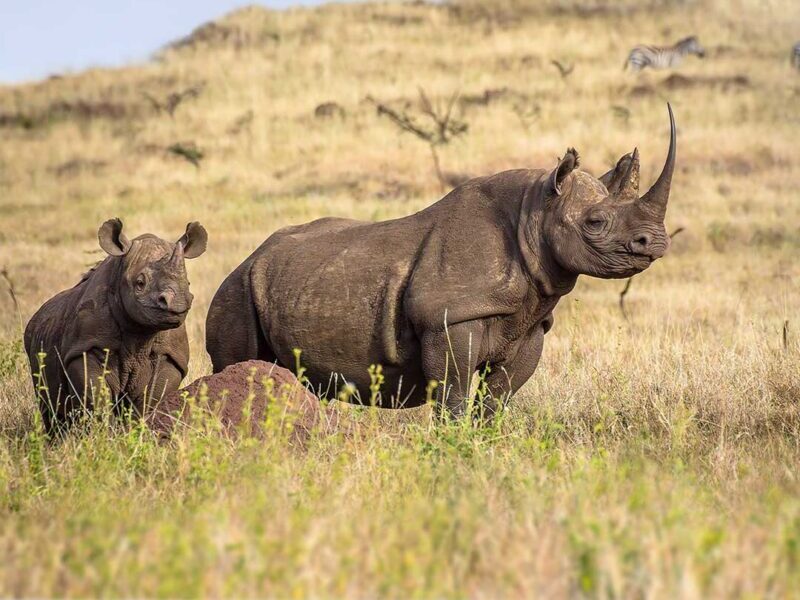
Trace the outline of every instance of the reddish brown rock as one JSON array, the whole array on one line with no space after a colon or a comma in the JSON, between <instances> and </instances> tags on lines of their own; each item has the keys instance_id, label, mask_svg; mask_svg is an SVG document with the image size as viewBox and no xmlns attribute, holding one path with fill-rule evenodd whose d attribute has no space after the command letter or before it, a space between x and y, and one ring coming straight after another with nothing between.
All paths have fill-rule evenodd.
<instances>
[{"instance_id":1,"label":"reddish brown rock","mask_svg":"<svg viewBox=\"0 0 800 600\"><path fill-rule=\"evenodd\" d=\"M219 419L225 433L233 435L250 434L263 438L271 432L289 434L293 440L305 441L314 429L324 434L336 432L339 424L338 409L326 406L299 381L292 372L273 363L255 360L232 364L219 373L199 378L189 385L165 396L148 413L147 422L154 431L162 436L169 436L179 422L184 424L205 416ZM248 428L245 415L250 414ZM196 414L199 409L204 415Z\"/></svg>"}]
</instances>

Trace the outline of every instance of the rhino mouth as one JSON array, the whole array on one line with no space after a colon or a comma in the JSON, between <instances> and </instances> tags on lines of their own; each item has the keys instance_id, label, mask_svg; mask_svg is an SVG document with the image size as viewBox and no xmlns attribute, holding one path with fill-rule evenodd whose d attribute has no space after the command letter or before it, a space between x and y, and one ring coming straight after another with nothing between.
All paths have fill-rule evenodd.
<instances>
[{"instance_id":1,"label":"rhino mouth","mask_svg":"<svg viewBox=\"0 0 800 600\"><path fill-rule=\"evenodd\" d=\"M645 268L654 262L659 257L651 252L643 252L634 250L627 244L622 244L619 250L621 257L619 258L632 265L633 268Z\"/></svg>"},{"instance_id":2,"label":"rhino mouth","mask_svg":"<svg viewBox=\"0 0 800 600\"><path fill-rule=\"evenodd\" d=\"M179 315L174 313L168 313L156 320L156 326L161 329L174 329L180 327L185 321L186 312Z\"/></svg>"},{"instance_id":3,"label":"rhino mouth","mask_svg":"<svg viewBox=\"0 0 800 600\"><path fill-rule=\"evenodd\" d=\"M627 251L620 257L621 263L614 277L619 278L624 278L631 277L649 268L656 259L656 258L648 254L639 253Z\"/></svg>"},{"instance_id":4,"label":"rhino mouth","mask_svg":"<svg viewBox=\"0 0 800 600\"><path fill-rule=\"evenodd\" d=\"M649 267L656 259L655 257L649 254L637 253L630 253L630 257L634 263L634 267L639 270L643 270Z\"/></svg>"},{"instance_id":5,"label":"rhino mouth","mask_svg":"<svg viewBox=\"0 0 800 600\"><path fill-rule=\"evenodd\" d=\"M159 309L159 312L163 319L169 321L183 321L188 313L189 309L175 310L169 310Z\"/></svg>"},{"instance_id":6,"label":"rhino mouth","mask_svg":"<svg viewBox=\"0 0 800 600\"><path fill-rule=\"evenodd\" d=\"M173 328L179 326L185 319L189 311L189 308L175 309L167 309L157 306L152 305L147 307L150 314L150 318L154 324L165 325L171 325Z\"/></svg>"}]
</instances>

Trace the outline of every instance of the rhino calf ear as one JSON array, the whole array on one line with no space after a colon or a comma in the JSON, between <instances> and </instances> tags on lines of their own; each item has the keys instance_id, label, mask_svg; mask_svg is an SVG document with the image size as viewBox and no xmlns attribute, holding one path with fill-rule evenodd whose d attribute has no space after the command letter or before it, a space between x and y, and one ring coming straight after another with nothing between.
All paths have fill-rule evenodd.
<instances>
[{"instance_id":1,"label":"rhino calf ear","mask_svg":"<svg viewBox=\"0 0 800 600\"><path fill-rule=\"evenodd\" d=\"M566 178L575 168L579 166L579 157L577 151L573 148L569 148L566 153L557 166L551 173L548 179L547 189L548 195L561 195L561 185Z\"/></svg>"},{"instance_id":2,"label":"rhino calf ear","mask_svg":"<svg viewBox=\"0 0 800 600\"><path fill-rule=\"evenodd\" d=\"M127 238L122 232L123 224L119 218L114 218L106 221L98 230L98 238L100 246L106 253L112 256L123 256L129 251L131 244Z\"/></svg>"},{"instance_id":3,"label":"rhino calf ear","mask_svg":"<svg viewBox=\"0 0 800 600\"><path fill-rule=\"evenodd\" d=\"M197 222L192 222L187 224L186 231L182 237L176 242L182 245L184 257L190 259L198 257L206 251L208 234L204 227Z\"/></svg>"}]
</instances>

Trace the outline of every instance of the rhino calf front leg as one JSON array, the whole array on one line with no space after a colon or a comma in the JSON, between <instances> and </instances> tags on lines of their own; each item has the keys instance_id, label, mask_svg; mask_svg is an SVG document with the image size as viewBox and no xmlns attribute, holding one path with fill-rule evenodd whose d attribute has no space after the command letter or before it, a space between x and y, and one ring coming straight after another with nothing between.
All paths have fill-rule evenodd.
<instances>
[{"instance_id":1,"label":"rhino calf front leg","mask_svg":"<svg viewBox=\"0 0 800 600\"><path fill-rule=\"evenodd\" d=\"M98 356L99 352L91 351L70 360L64 371L66 380L60 391L58 398L45 400L40 396L40 407L46 431L51 434L57 429L69 426L84 409L92 410L95 405L95 399L100 393L100 382L102 377L114 397L119 384L115 377L109 373L105 367L105 352L102 361Z\"/></svg>"},{"instance_id":2,"label":"rhino calf front leg","mask_svg":"<svg viewBox=\"0 0 800 600\"><path fill-rule=\"evenodd\" d=\"M184 376L183 373L173 361L166 357L162 356L160 358L144 397L133 399L133 406L138 416L144 416L153 407L158 406L161 399L172 391L179 388Z\"/></svg>"},{"instance_id":3,"label":"rhino calf front leg","mask_svg":"<svg viewBox=\"0 0 800 600\"><path fill-rule=\"evenodd\" d=\"M473 373L476 369L483 331L482 323L475 321L469 321L435 331L426 332L422 337L422 365L426 380L438 382L437 395L437 407L440 413L445 409L452 417L462 417L466 411L468 396Z\"/></svg>"}]
</instances>

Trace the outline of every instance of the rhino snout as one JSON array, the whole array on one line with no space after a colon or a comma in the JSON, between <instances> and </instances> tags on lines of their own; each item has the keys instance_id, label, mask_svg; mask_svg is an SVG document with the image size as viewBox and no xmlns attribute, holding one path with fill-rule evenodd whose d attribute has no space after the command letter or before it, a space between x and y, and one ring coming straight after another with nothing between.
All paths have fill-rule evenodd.
<instances>
[{"instance_id":1,"label":"rhino snout","mask_svg":"<svg viewBox=\"0 0 800 600\"><path fill-rule=\"evenodd\" d=\"M670 246L670 238L665 235L654 235L647 232L643 232L634 236L632 240L627 245L627 250L633 254L646 256L653 260L659 259L665 255Z\"/></svg>"}]
</instances>

